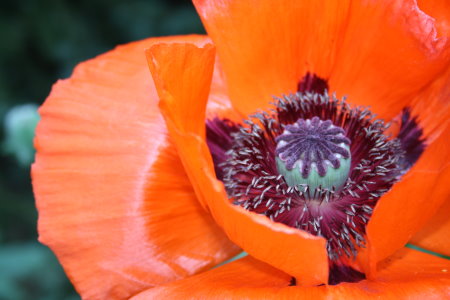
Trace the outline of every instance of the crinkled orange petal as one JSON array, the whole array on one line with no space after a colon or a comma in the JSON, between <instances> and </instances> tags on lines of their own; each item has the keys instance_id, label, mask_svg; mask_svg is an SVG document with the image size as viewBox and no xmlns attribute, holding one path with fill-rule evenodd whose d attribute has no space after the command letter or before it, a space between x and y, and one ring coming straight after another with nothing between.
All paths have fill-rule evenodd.
<instances>
[{"instance_id":1,"label":"crinkled orange petal","mask_svg":"<svg viewBox=\"0 0 450 300\"><path fill-rule=\"evenodd\" d=\"M434 18L437 30L439 35L444 36L450 36L450 6L448 0L417 0L419 8L427 14Z\"/></svg>"},{"instance_id":2,"label":"crinkled orange petal","mask_svg":"<svg viewBox=\"0 0 450 300\"><path fill-rule=\"evenodd\" d=\"M255 214L233 205L227 199L223 184L215 178L212 160L204 138L204 115L198 115L192 119L185 117L192 115L191 111L204 113L209 89L209 83L205 78L205 74L211 74L213 67L214 49L209 45L199 48L192 44L159 44L150 48L147 53L150 68L161 100L160 106L168 127L169 131L177 146L178 152L198 197L210 211L216 221L224 230L231 240L255 257L264 261L298 278L300 284L311 285L327 282L328 276L328 266L325 245L325 240L284 225L271 222L267 217ZM186 70L190 70L189 76L185 75ZM166 67L170 63L170 68Z\"/></svg>"},{"instance_id":3,"label":"crinkled orange petal","mask_svg":"<svg viewBox=\"0 0 450 300\"><path fill-rule=\"evenodd\" d=\"M339 49L330 79L330 90L335 91L340 95L348 95L349 102L364 105L370 105L373 112L388 120L398 114L401 109L411 101L412 97L427 85L438 77L441 72L449 68L450 52L450 42L448 36L438 34L435 20L420 10L415 0L384 0L380 1L352 1L349 12L345 34Z\"/></svg>"},{"instance_id":4,"label":"crinkled orange petal","mask_svg":"<svg viewBox=\"0 0 450 300\"><path fill-rule=\"evenodd\" d=\"M171 140L157 106L158 99L145 58L144 50L156 42L190 42L203 44L209 40L203 36L185 36L169 38L150 39L123 46L78 66L71 78L57 83L40 111L42 119L37 128L35 144L37 151L36 161L32 168L33 185L39 213L39 239L54 251L77 290L84 299L124 299L147 288L191 275L209 268L237 253L237 247L231 243L198 202Z\"/></svg>"},{"instance_id":5,"label":"crinkled orange petal","mask_svg":"<svg viewBox=\"0 0 450 300\"><path fill-rule=\"evenodd\" d=\"M333 286L324 286L308 287L290 286L291 278L278 270L251 257L247 257L198 275L145 291L132 298L133 300L146 299L318 299L446 299L450 293L450 261L431 256L420 252L405 249L380 265L380 273L376 280L372 281L366 280L356 283L344 283Z\"/></svg>"},{"instance_id":6,"label":"crinkled orange petal","mask_svg":"<svg viewBox=\"0 0 450 300\"><path fill-rule=\"evenodd\" d=\"M258 109L266 109L272 101L272 97L296 91L298 83L307 71L313 71L323 77L328 78L335 60L335 56L346 25L345 20L348 13L348 0L331 1L313 1L279 0L275 3L270 0L253 1L243 0L236 1L228 0L221 1L199 0L193 1L209 35L213 40L224 68L229 89L229 94L235 108L245 115L253 113Z\"/></svg>"},{"instance_id":7,"label":"crinkled orange petal","mask_svg":"<svg viewBox=\"0 0 450 300\"><path fill-rule=\"evenodd\" d=\"M450 136L450 121L442 129L441 133L426 149L419 160L390 191L379 200L367 227L368 250L364 269L373 276L376 262L385 258L403 246L437 211L442 204L449 199L450 191L448 184L450 180L450 150L448 143Z\"/></svg>"},{"instance_id":8,"label":"crinkled orange petal","mask_svg":"<svg viewBox=\"0 0 450 300\"><path fill-rule=\"evenodd\" d=\"M209 34L217 47L218 54L223 64L233 105L245 115L268 107L272 96L278 96L296 91L297 84L308 70L329 80L331 92L337 92L339 96L348 95L351 103L372 106L375 113L385 118L392 118L410 101L410 97L432 81L439 73L449 67L449 43L446 35L438 35L432 18L419 10L414 0L354 1L311 1L281 0L275 5L269 0L255 2L247 0L235 1L193 0Z\"/></svg>"}]
</instances>

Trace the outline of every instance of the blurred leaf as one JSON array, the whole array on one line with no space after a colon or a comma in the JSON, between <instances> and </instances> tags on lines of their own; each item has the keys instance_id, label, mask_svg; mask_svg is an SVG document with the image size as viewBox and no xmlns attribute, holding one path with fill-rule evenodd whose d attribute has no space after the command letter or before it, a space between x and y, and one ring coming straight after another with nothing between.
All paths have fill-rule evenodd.
<instances>
[{"instance_id":1,"label":"blurred leaf","mask_svg":"<svg viewBox=\"0 0 450 300\"><path fill-rule=\"evenodd\" d=\"M167 12L162 21L161 26L161 31L166 33L170 35L194 33L198 33L205 34L202 24L196 12L191 9L190 6L173 9Z\"/></svg>"},{"instance_id":2,"label":"blurred leaf","mask_svg":"<svg viewBox=\"0 0 450 300\"><path fill-rule=\"evenodd\" d=\"M5 136L3 147L4 152L15 156L20 165L24 167L28 166L34 161L34 153L33 142L34 134L37 123L39 120L39 116L37 110L37 105L33 104L25 104L23 105L15 106L7 112L4 120Z\"/></svg>"},{"instance_id":3,"label":"blurred leaf","mask_svg":"<svg viewBox=\"0 0 450 300\"><path fill-rule=\"evenodd\" d=\"M63 299L71 289L69 284L65 280L65 276L63 271L50 251L45 247L36 243L25 243L5 246L0 247L0 299L11 300L20 300L37 299L56 300Z\"/></svg>"}]
</instances>

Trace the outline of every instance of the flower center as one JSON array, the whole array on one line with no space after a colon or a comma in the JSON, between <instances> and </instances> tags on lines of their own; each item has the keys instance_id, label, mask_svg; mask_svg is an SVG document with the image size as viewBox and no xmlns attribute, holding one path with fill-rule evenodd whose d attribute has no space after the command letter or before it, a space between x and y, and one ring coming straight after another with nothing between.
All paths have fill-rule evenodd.
<instances>
[{"instance_id":1,"label":"flower center","mask_svg":"<svg viewBox=\"0 0 450 300\"><path fill-rule=\"evenodd\" d=\"M283 133L276 138L276 156L277 170L283 175L286 182L290 187L301 186L308 186L310 197L314 197L314 194L317 188L332 190L337 190L344 184L348 177L351 162L350 153L350 141L345 135L344 129L338 126L333 125L331 120L322 121L317 116L310 119L299 119L294 124L285 126Z\"/></svg>"},{"instance_id":2,"label":"flower center","mask_svg":"<svg viewBox=\"0 0 450 300\"><path fill-rule=\"evenodd\" d=\"M265 215L275 222L279 222L327 239L327 251L331 261L340 262L343 255L354 259L358 248L365 246L365 227L379 198L388 190L401 174L400 164L404 153L396 139L390 139L384 134L386 127L383 121L374 119L370 111L359 108L351 108L348 104L325 93L300 93L278 99L273 114L259 113L244 121L246 125L239 127L226 126L231 131L229 135L232 139L218 139L226 123L210 123L208 137L218 140L216 145L210 144L210 150L227 144L227 152L213 151L214 161L223 161L217 164L218 176L223 182L228 194L233 203L251 211Z\"/></svg>"},{"instance_id":3,"label":"flower center","mask_svg":"<svg viewBox=\"0 0 450 300\"><path fill-rule=\"evenodd\" d=\"M217 178L223 182L229 197L233 203L246 209L266 216L272 220L325 238L330 265L329 283L354 282L364 278L364 274L346 265L349 258L355 258L360 247L365 247L366 226L379 199L417 160L425 148L422 130L408 108L403 111L400 131L396 139L384 134L388 126L381 120L377 120L369 110L359 107L350 107L346 102L328 94L326 81L308 73L299 86L299 93L277 99L273 110L254 114L241 125L225 119L216 118L207 120L206 127L207 142L211 151Z\"/></svg>"}]
</instances>

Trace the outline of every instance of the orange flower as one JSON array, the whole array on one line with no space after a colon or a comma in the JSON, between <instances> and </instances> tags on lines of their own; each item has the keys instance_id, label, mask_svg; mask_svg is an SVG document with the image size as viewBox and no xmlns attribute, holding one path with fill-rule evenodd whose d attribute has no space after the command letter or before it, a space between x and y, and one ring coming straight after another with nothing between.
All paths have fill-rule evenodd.
<instances>
[{"instance_id":1,"label":"orange flower","mask_svg":"<svg viewBox=\"0 0 450 300\"><path fill-rule=\"evenodd\" d=\"M420 10L415 1L276 1L216 1L194 0L209 36L184 36L150 39L125 45L78 66L70 79L57 82L40 111L42 119L38 126L35 142L37 153L32 175L39 216L40 240L54 251L77 290L86 299L213 298L302 298L358 298L382 295L390 297L444 297L450 294L449 261L402 247L412 238L415 245L450 256L449 234L450 190L447 184L450 174L449 156L450 76L450 8L444 0L419 2ZM311 91L311 74L316 74L337 96L348 95L349 104L368 106L382 119L395 121L406 106L402 127L393 126L392 134L410 133L418 147L424 147L421 138L426 138L425 149L411 169L377 201L368 223L363 225L365 248L355 246L356 254L333 259L326 235L285 225L231 203L222 183L216 175L205 132L205 119L238 121L259 110L269 112L271 97L291 94L298 88ZM328 285L333 263L366 277L348 283L345 275L338 285ZM219 267L213 267L239 253L241 248L250 255ZM383 181L387 184L395 183L401 175L385 172ZM348 245L357 244L353 234ZM144 49L150 69L149 75Z\"/></svg>"}]
</instances>

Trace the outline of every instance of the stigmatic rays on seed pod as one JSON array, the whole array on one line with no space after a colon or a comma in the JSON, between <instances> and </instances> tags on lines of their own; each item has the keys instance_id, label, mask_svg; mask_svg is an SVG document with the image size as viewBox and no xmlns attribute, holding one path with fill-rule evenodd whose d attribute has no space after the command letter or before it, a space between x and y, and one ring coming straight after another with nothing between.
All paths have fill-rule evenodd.
<instances>
[{"instance_id":1,"label":"stigmatic rays on seed pod","mask_svg":"<svg viewBox=\"0 0 450 300\"><path fill-rule=\"evenodd\" d=\"M332 265L339 265L342 260L356 257L358 247L365 247L365 227L379 198L389 189L414 162L404 162L407 157L403 144L422 153L424 146L416 121L410 118L409 109L402 118L401 136L407 136L404 130L414 130L414 139L405 142L401 137L393 138L385 134L387 126L382 120L378 120L368 109L352 107L344 101L328 95L327 91L319 92L302 92L276 99L272 111L256 113L239 125L229 120L215 118L207 121L207 139L215 165L217 176L223 183L232 202L254 212L265 215L272 220L326 238L328 255Z\"/></svg>"}]
</instances>

